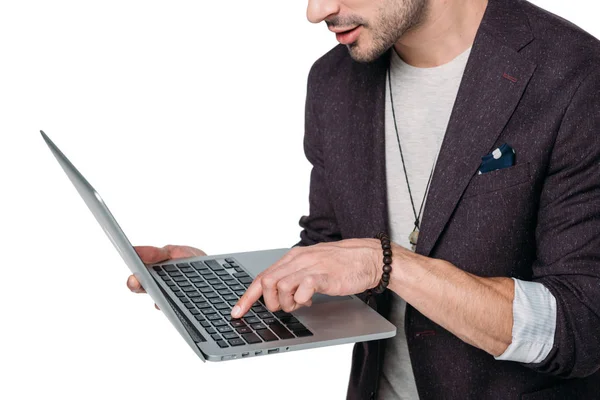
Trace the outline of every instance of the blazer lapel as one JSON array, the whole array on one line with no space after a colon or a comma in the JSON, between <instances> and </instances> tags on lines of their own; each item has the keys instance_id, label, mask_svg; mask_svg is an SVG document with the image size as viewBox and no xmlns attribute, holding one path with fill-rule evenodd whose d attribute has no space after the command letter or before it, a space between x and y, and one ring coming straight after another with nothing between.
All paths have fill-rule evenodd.
<instances>
[{"instance_id":1,"label":"blazer lapel","mask_svg":"<svg viewBox=\"0 0 600 400\"><path fill-rule=\"evenodd\" d=\"M467 64L441 148L423 213L419 239L416 252L428 256L456 207L463 192L480 165L481 157L491 151L494 144L513 113L535 69L535 66L517 51L533 40L524 16L519 12L516 0L490 0L489 4L478 32Z\"/></svg>"}]
</instances>

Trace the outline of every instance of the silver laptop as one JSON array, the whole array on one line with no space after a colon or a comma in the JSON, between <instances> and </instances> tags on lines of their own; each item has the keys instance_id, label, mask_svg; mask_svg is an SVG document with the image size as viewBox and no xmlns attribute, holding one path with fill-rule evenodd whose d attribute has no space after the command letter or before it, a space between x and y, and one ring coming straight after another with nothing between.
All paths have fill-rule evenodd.
<instances>
[{"instance_id":1,"label":"silver laptop","mask_svg":"<svg viewBox=\"0 0 600 400\"><path fill-rule=\"evenodd\" d=\"M331 297L318 294L314 296L312 306L300 309L291 314L280 311L272 313L259 300L245 316L239 319L231 319L230 310L249 285L254 277L282 257L289 249L278 249L179 259L147 266L142 262L99 195L42 130L42 136L55 157L131 271L187 343L202 360L221 361L348 343L388 338L396 335L396 327L386 320L355 296Z\"/></svg>"}]
</instances>

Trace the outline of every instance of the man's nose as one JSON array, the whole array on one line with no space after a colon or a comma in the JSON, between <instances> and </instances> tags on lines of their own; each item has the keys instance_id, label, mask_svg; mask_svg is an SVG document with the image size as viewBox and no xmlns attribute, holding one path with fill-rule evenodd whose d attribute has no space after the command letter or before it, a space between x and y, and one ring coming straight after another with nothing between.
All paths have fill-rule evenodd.
<instances>
[{"instance_id":1,"label":"man's nose","mask_svg":"<svg viewBox=\"0 0 600 400\"><path fill-rule=\"evenodd\" d=\"M307 10L307 17L309 21L313 23L317 23L321 22L331 16L339 13L340 7L340 0L309 0Z\"/></svg>"}]
</instances>

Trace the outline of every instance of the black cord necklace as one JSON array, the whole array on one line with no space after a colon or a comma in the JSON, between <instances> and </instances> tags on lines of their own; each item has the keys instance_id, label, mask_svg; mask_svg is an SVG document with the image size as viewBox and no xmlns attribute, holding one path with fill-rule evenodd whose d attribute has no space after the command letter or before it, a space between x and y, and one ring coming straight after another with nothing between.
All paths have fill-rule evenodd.
<instances>
[{"instance_id":1,"label":"black cord necklace","mask_svg":"<svg viewBox=\"0 0 600 400\"><path fill-rule=\"evenodd\" d=\"M421 213L423 208L424 203L431 181L435 165L434 161L422 201L419 209L419 213L417 214L410 186L407 172L399 136L395 113L391 80L391 65L388 69L388 81L391 104L391 107L395 130L401 157L402 163L407 185L414 216L415 216L414 227L413 231L409 234L409 241L413 251L415 251L418 240Z\"/></svg>"}]
</instances>

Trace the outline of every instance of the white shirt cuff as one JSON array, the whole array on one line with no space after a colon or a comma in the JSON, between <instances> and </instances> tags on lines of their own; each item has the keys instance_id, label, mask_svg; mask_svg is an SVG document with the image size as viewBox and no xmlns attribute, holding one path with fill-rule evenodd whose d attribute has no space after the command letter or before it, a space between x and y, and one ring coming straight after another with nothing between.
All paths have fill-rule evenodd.
<instances>
[{"instance_id":1,"label":"white shirt cuff","mask_svg":"<svg viewBox=\"0 0 600 400\"><path fill-rule=\"evenodd\" d=\"M549 353L553 346L556 326L556 317L557 311L556 300L547 288L541 283L518 280L513 278L515 285L513 305L513 317L512 342L503 354L494 358L498 360L511 361L526 363L538 363L544 360Z\"/></svg>"}]
</instances>

